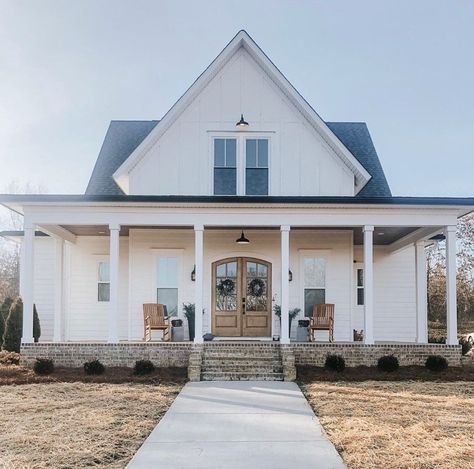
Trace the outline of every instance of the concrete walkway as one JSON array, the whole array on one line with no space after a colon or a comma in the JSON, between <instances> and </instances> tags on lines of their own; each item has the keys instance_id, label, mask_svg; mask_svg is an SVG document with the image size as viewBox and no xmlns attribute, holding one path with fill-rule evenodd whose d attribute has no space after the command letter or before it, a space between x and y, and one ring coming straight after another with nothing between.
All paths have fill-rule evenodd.
<instances>
[{"instance_id":1,"label":"concrete walkway","mask_svg":"<svg viewBox=\"0 0 474 469\"><path fill-rule=\"evenodd\" d=\"M316 468L320 469L345 467L335 448L325 435L318 421L296 383L280 382L257 382L233 381L227 382L198 382L186 384L168 411L135 455L128 467L132 469L144 468L177 469L230 468L261 469Z\"/></svg>"}]
</instances>

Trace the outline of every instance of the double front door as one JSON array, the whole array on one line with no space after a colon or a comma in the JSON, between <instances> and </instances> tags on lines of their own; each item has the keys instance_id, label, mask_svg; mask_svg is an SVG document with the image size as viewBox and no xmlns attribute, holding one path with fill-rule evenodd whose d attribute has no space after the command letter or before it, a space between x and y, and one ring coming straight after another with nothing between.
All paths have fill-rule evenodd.
<instances>
[{"instance_id":1,"label":"double front door","mask_svg":"<svg viewBox=\"0 0 474 469\"><path fill-rule=\"evenodd\" d=\"M269 337L271 333L271 264L262 260L243 257L237 257L220 260L212 264L213 273L212 280L212 326L213 334L217 336L240 337Z\"/></svg>"}]
</instances>

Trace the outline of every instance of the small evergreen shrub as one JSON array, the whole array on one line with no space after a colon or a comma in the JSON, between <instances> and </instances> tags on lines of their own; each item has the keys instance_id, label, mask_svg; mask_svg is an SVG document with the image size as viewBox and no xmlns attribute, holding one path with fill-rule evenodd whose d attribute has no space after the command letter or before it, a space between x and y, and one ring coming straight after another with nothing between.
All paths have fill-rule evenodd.
<instances>
[{"instance_id":1,"label":"small evergreen shrub","mask_svg":"<svg viewBox=\"0 0 474 469\"><path fill-rule=\"evenodd\" d=\"M149 360L139 360L135 362L134 369L134 374L137 375L144 375L152 373L155 369L155 367L151 361Z\"/></svg>"},{"instance_id":2,"label":"small evergreen shrub","mask_svg":"<svg viewBox=\"0 0 474 469\"><path fill-rule=\"evenodd\" d=\"M473 346L467 339L463 338L462 337L459 341L459 343L462 347L462 355L466 355L471 349Z\"/></svg>"},{"instance_id":3,"label":"small evergreen shrub","mask_svg":"<svg viewBox=\"0 0 474 469\"><path fill-rule=\"evenodd\" d=\"M377 365L379 370L387 372L392 372L396 371L399 367L399 362L398 358L393 355L386 355L388 356L383 356L379 358L378 363Z\"/></svg>"},{"instance_id":4,"label":"small evergreen shrub","mask_svg":"<svg viewBox=\"0 0 474 469\"><path fill-rule=\"evenodd\" d=\"M448 364L447 360L443 356L437 355L429 355L425 363L425 366L431 371L443 371L447 369L448 368Z\"/></svg>"},{"instance_id":5,"label":"small evergreen shrub","mask_svg":"<svg viewBox=\"0 0 474 469\"><path fill-rule=\"evenodd\" d=\"M19 353L20 349L22 332L22 326L23 304L22 300L19 296L11 305L5 325L5 330L3 338L3 350Z\"/></svg>"},{"instance_id":6,"label":"small evergreen shrub","mask_svg":"<svg viewBox=\"0 0 474 469\"><path fill-rule=\"evenodd\" d=\"M341 372L345 369L345 361L343 357L339 355L328 355L326 358L325 364L325 368L332 371Z\"/></svg>"},{"instance_id":7,"label":"small evergreen shrub","mask_svg":"<svg viewBox=\"0 0 474 469\"><path fill-rule=\"evenodd\" d=\"M41 335L41 328L38 313L36 307L36 305L33 305L33 335L34 341L35 343L39 342L39 339Z\"/></svg>"},{"instance_id":8,"label":"small evergreen shrub","mask_svg":"<svg viewBox=\"0 0 474 469\"><path fill-rule=\"evenodd\" d=\"M38 358L35 362L33 369L36 374L42 375L46 375L50 374L54 372L54 364L53 360L49 359L44 359Z\"/></svg>"},{"instance_id":9,"label":"small evergreen shrub","mask_svg":"<svg viewBox=\"0 0 474 469\"><path fill-rule=\"evenodd\" d=\"M105 367L100 361L96 359L97 360L92 360L85 363L84 364L84 372L88 375L99 375L104 373L105 371Z\"/></svg>"}]
</instances>

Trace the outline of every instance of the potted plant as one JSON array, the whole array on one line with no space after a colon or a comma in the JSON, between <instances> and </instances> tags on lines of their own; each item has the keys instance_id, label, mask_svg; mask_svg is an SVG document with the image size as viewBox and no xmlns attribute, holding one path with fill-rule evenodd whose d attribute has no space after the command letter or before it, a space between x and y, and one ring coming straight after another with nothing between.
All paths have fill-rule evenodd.
<instances>
[{"instance_id":1,"label":"potted plant","mask_svg":"<svg viewBox=\"0 0 474 469\"><path fill-rule=\"evenodd\" d=\"M193 342L195 335L195 304L193 303L183 303L183 311L184 315L186 318L188 323L189 333L189 340ZM204 308L202 311L203 315L204 313Z\"/></svg>"},{"instance_id":2,"label":"potted plant","mask_svg":"<svg viewBox=\"0 0 474 469\"><path fill-rule=\"evenodd\" d=\"M301 309L299 308L294 308L290 310L289 311L289 335L291 335L291 328L292 320L300 313ZM273 310L276 316L280 317L280 325L281 323L281 306L276 304L273 306Z\"/></svg>"}]
</instances>

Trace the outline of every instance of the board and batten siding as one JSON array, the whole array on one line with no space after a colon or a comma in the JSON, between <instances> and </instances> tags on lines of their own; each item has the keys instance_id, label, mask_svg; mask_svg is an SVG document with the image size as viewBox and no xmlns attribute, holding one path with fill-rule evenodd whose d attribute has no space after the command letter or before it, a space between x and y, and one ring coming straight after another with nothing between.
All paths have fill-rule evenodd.
<instances>
[{"instance_id":1,"label":"board and batten siding","mask_svg":"<svg viewBox=\"0 0 474 469\"><path fill-rule=\"evenodd\" d=\"M244 134L250 138L269 138L269 195L281 196L354 195L354 176L319 134L245 50L241 48L152 147L129 174L129 193L135 195L209 195L213 193L213 157L212 138L218 136L231 137ZM248 132L236 129L235 125L242 111L249 124Z\"/></svg>"}]
</instances>

